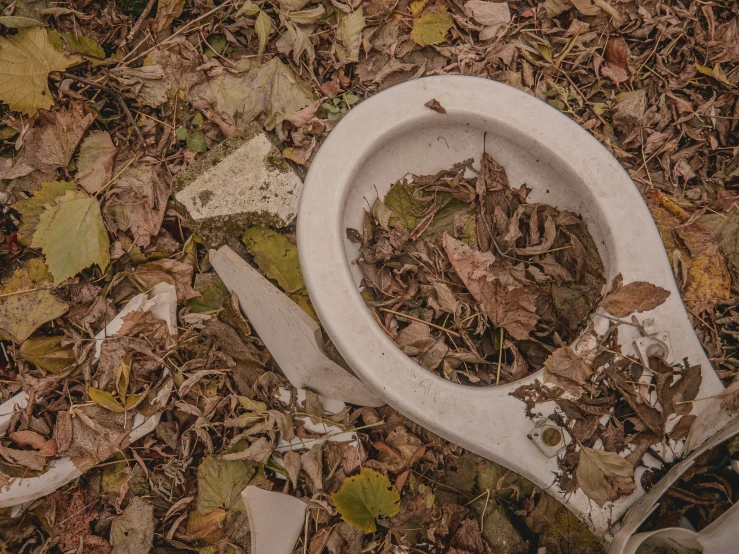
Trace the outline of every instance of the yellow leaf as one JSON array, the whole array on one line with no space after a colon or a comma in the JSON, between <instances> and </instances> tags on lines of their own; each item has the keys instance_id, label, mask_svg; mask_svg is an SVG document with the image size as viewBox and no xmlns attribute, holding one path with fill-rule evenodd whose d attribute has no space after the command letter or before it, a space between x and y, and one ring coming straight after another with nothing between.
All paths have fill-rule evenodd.
<instances>
[{"instance_id":1,"label":"yellow leaf","mask_svg":"<svg viewBox=\"0 0 739 554\"><path fill-rule=\"evenodd\" d=\"M46 262L54 279L54 283L58 284L93 264L97 264L102 271L109 265L109 238L100 211L100 207L96 199L78 191L68 191L65 195L57 199L55 204L48 205L39 218L39 223L33 236L32 247L41 248L46 258Z\"/></svg>"},{"instance_id":2,"label":"yellow leaf","mask_svg":"<svg viewBox=\"0 0 739 554\"><path fill-rule=\"evenodd\" d=\"M63 315L68 310L68 305L58 300L51 292L49 275L42 260L36 258L28 261L25 268L16 270L12 277L0 286L0 340L11 340L17 343L23 342L37 329L43 324Z\"/></svg>"},{"instance_id":3,"label":"yellow leaf","mask_svg":"<svg viewBox=\"0 0 739 554\"><path fill-rule=\"evenodd\" d=\"M357 62L359 59L359 53L361 44L362 32L366 24L362 9L361 8L356 11L342 16L337 27L334 49L337 57L341 63Z\"/></svg>"},{"instance_id":4,"label":"yellow leaf","mask_svg":"<svg viewBox=\"0 0 739 554\"><path fill-rule=\"evenodd\" d=\"M411 3L410 8L411 15L415 18L418 18L421 14L426 4L424 0L418 0Z\"/></svg>"},{"instance_id":5,"label":"yellow leaf","mask_svg":"<svg viewBox=\"0 0 739 554\"><path fill-rule=\"evenodd\" d=\"M258 45L257 64L261 64L261 59L266 47L267 41L273 28L273 23L271 18L261 9L255 23L255 30L257 34L259 43Z\"/></svg>"},{"instance_id":6,"label":"yellow leaf","mask_svg":"<svg viewBox=\"0 0 739 554\"><path fill-rule=\"evenodd\" d=\"M117 371L116 388L118 393L121 398L125 398L128 390L130 373L132 364L132 357L129 355L124 355L121 360L119 367Z\"/></svg>"},{"instance_id":7,"label":"yellow leaf","mask_svg":"<svg viewBox=\"0 0 739 554\"><path fill-rule=\"evenodd\" d=\"M75 356L72 349L63 347L61 343L64 337L58 336L46 337L31 338L23 342L19 350L20 357L51 373L57 373L69 367L71 363L75 361Z\"/></svg>"},{"instance_id":8,"label":"yellow leaf","mask_svg":"<svg viewBox=\"0 0 739 554\"><path fill-rule=\"evenodd\" d=\"M144 391L143 393L129 395L126 399L124 403L124 410L130 410L134 408L140 404L144 399L146 395Z\"/></svg>"},{"instance_id":9,"label":"yellow leaf","mask_svg":"<svg viewBox=\"0 0 739 554\"><path fill-rule=\"evenodd\" d=\"M0 36L0 101L8 104L11 110L18 111L34 116L39 108L48 109L54 104L48 85L48 74L55 71L63 71L83 60L77 55L67 56L56 50L49 39L46 29L42 27L32 27L20 30L17 35L4 37Z\"/></svg>"},{"instance_id":10,"label":"yellow leaf","mask_svg":"<svg viewBox=\"0 0 739 554\"><path fill-rule=\"evenodd\" d=\"M93 387L88 387L88 394L93 402L112 412L120 413L125 411L124 407L119 404L110 393Z\"/></svg>"},{"instance_id":11,"label":"yellow leaf","mask_svg":"<svg viewBox=\"0 0 739 554\"><path fill-rule=\"evenodd\" d=\"M411 38L420 46L434 45L445 42L447 33L453 26L453 21L451 16L447 12L445 7L439 7L425 13L415 20L411 34Z\"/></svg>"},{"instance_id":12,"label":"yellow leaf","mask_svg":"<svg viewBox=\"0 0 739 554\"><path fill-rule=\"evenodd\" d=\"M392 517L397 514L400 508L400 494L386 476L367 468L358 475L345 479L340 490L331 496L344 521L357 528L367 533L376 531L375 517L380 516Z\"/></svg>"},{"instance_id":13,"label":"yellow leaf","mask_svg":"<svg viewBox=\"0 0 739 554\"><path fill-rule=\"evenodd\" d=\"M671 260L674 251L678 251L684 261L689 266L687 283L683 284L682 297L687 308L695 314L713 310L718 302L730 297L731 277L726 261L720 251L718 244L718 238L712 230L697 221L685 227L678 227L689 220L690 215L678 205L657 190L648 190L644 195ZM678 243L676 236L680 239Z\"/></svg>"},{"instance_id":14,"label":"yellow leaf","mask_svg":"<svg viewBox=\"0 0 739 554\"><path fill-rule=\"evenodd\" d=\"M32 237L38 225L38 220L48 204L52 204L58 198L64 195L67 191L71 191L77 189L75 183L63 181L41 182L41 189L34 193L33 197L21 201L14 204L14 208L22 215L22 224L19 230L20 242L25 245L30 246Z\"/></svg>"}]
</instances>

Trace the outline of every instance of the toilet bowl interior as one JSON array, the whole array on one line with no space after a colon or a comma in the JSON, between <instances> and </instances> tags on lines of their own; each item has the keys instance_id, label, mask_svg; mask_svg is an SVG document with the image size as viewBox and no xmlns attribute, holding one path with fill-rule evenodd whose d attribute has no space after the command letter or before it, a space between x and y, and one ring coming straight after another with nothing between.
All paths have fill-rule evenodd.
<instances>
[{"instance_id":1,"label":"toilet bowl interior","mask_svg":"<svg viewBox=\"0 0 739 554\"><path fill-rule=\"evenodd\" d=\"M555 152L534 140L498 122L486 122L481 117L468 118L463 115L454 117L447 116L443 125L435 118L397 129L372 156L361 165L346 199L344 214L344 227L361 229L364 210L369 211L376 198L383 199L392 185L405 176L434 174L468 158L474 159L473 168L478 169L483 149L505 168L511 187L516 188L525 185L532 189L529 196L530 202L544 203L582 215L597 245L605 266L605 276L609 283L615 275L615 265L608 255L615 250L609 242L615 240L614 232L603 227L604 219L588 185L566 165L560 162ZM359 246L345 238L344 243L348 263L359 255ZM352 273L358 286L362 278L361 270L352 264Z\"/></svg>"}]
</instances>

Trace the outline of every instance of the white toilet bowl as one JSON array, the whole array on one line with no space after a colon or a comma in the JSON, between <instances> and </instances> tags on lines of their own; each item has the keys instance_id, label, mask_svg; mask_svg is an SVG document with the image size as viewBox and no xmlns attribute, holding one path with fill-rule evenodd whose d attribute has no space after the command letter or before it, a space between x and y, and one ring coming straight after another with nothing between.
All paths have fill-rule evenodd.
<instances>
[{"instance_id":1,"label":"white toilet bowl","mask_svg":"<svg viewBox=\"0 0 739 554\"><path fill-rule=\"evenodd\" d=\"M525 183L533 189L529 199L582 214L600 250L609 284L619 272L626 283L644 280L671 291L666 302L651 312L640 314L640 321L653 317L655 330L668 332L673 349L670 358L701 365L703 377L699 397L709 396L724 389L703 352L685 311L661 240L647 207L625 170L596 139L554 108L517 89L485 79L457 76L440 76L414 80L382 92L352 109L326 139L312 164L305 183L299 211L297 236L301 265L307 289L324 328L357 376L381 395L393 407L421 425L471 451L513 469L557 497L601 537L612 538L615 523L644 493L639 484L640 469L636 472L637 492L600 508L580 491L565 497L555 485L556 457L547 457L527 436L535 424L524 415L524 404L510 395L514 389L541 377L541 371L516 383L487 388L469 387L450 382L432 374L401 352L377 324L359 294L360 271L351 263L358 255L358 247L346 238L346 227L361 228L363 213L379 195L381 199L393 183L409 173L429 175L467 158L480 159L485 132L487 152L503 165L513 188ZM638 337L635 327L620 326L619 339L625 354L636 355L632 342ZM447 110L445 116L423 105L434 98ZM610 322L596 315L593 320L602 331ZM700 402L694 404L694 413L701 409ZM717 420L715 430L727 422ZM546 415L547 406L536 406Z\"/></svg>"}]
</instances>

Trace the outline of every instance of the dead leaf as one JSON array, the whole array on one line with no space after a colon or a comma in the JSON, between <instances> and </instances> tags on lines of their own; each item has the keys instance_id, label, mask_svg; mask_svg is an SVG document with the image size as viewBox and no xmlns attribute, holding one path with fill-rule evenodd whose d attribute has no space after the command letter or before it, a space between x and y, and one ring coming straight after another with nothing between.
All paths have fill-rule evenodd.
<instances>
[{"instance_id":1,"label":"dead leaf","mask_svg":"<svg viewBox=\"0 0 739 554\"><path fill-rule=\"evenodd\" d=\"M549 356L544 363L545 372L544 374L545 382L554 384L571 391L579 392L581 387L587 384L592 373L592 370L589 365L568 346L562 346Z\"/></svg>"},{"instance_id":2,"label":"dead leaf","mask_svg":"<svg viewBox=\"0 0 739 554\"><path fill-rule=\"evenodd\" d=\"M185 4L185 0L158 0L157 7L157 12L154 24L156 31L156 36L163 39L162 32L170 28L174 20L178 18L182 14Z\"/></svg>"},{"instance_id":3,"label":"dead leaf","mask_svg":"<svg viewBox=\"0 0 739 554\"><path fill-rule=\"evenodd\" d=\"M323 489L323 469L322 446L319 444L315 444L309 451L302 455L301 460L303 468L309 477L312 483L314 491L319 491Z\"/></svg>"},{"instance_id":4,"label":"dead leaf","mask_svg":"<svg viewBox=\"0 0 739 554\"><path fill-rule=\"evenodd\" d=\"M113 167L117 151L108 133L104 131L97 131L89 134L82 143L77 162L77 181L89 194L96 194L103 186L109 182L112 176Z\"/></svg>"},{"instance_id":5,"label":"dead leaf","mask_svg":"<svg viewBox=\"0 0 739 554\"><path fill-rule=\"evenodd\" d=\"M110 531L110 542L113 547L111 554L148 554L153 547L154 532L156 523L153 504L139 497L134 497L121 516L113 519Z\"/></svg>"},{"instance_id":6,"label":"dead leaf","mask_svg":"<svg viewBox=\"0 0 739 554\"><path fill-rule=\"evenodd\" d=\"M635 490L634 473L634 466L616 453L592 449L581 445L580 454L576 472L578 484L586 495L602 507L608 500L613 501L622 496L627 495Z\"/></svg>"},{"instance_id":7,"label":"dead leaf","mask_svg":"<svg viewBox=\"0 0 739 554\"><path fill-rule=\"evenodd\" d=\"M441 114L445 114L447 113L445 108L441 105L439 101L435 99L433 99L424 104L424 105L434 111Z\"/></svg>"},{"instance_id":8,"label":"dead leaf","mask_svg":"<svg viewBox=\"0 0 739 554\"><path fill-rule=\"evenodd\" d=\"M446 253L454 269L477 302L479 302L493 325L505 328L512 337L518 339L526 339L534 328L539 318L536 313L535 295L522 287L508 289L500 280L492 276L490 270L495 259L491 253L483 253L474 249L444 233L443 244Z\"/></svg>"},{"instance_id":9,"label":"dead leaf","mask_svg":"<svg viewBox=\"0 0 739 554\"><path fill-rule=\"evenodd\" d=\"M194 269L192 265L171 259L162 259L138 265L129 277L139 284L144 290L148 290L162 282L166 282L176 287L178 303L183 303L192 298L199 296L201 295L191 287Z\"/></svg>"},{"instance_id":10,"label":"dead leaf","mask_svg":"<svg viewBox=\"0 0 739 554\"><path fill-rule=\"evenodd\" d=\"M159 65L149 65L136 68L120 65L110 70L109 74L122 86L127 96L134 99L141 104L155 108L166 102L171 85L165 77L165 73L163 67Z\"/></svg>"},{"instance_id":11,"label":"dead leaf","mask_svg":"<svg viewBox=\"0 0 739 554\"><path fill-rule=\"evenodd\" d=\"M639 313L652 310L661 305L669 297L670 292L662 288L643 281L637 281L624 286L613 292L609 293L601 303L601 306L608 310L611 314L617 317L626 317L634 312Z\"/></svg>"},{"instance_id":12,"label":"dead leaf","mask_svg":"<svg viewBox=\"0 0 739 554\"><path fill-rule=\"evenodd\" d=\"M143 162L131 164L116 180L116 185L107 193L103 211L106 220L114 231L131 231L137 246L144 248L150 244L151 238L157 236L163 221L169 196L172 192L171 181L165 174L161 166Z\"/></svg>"},{"instance_id":13,"label":"dead leaf","mask_svg":"<svg viewBox=\"0 0 739 554\"><path fill-rule=\"evenodd\" d=\"M625 40L619 37L609 39L605 51L605 67L600 71L611 79L615 84L618 84L628 79L627 69L627 65L629 50ZM598 11L598 8L594 8Z\"/></svg>"}]
</instances>

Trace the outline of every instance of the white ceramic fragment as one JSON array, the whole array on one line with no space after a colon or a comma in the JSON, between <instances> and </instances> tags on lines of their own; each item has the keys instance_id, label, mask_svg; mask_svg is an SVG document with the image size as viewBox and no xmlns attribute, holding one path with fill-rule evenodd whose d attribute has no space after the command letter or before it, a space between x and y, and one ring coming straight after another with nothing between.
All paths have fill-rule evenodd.
<instances>
[{"instance_id":1,"label":"white ceramic fragment","mask_svg":"<svg viewBox=\"0 0 739 554\"><path fill-rule=\"evenodd\" d=\"M253 327L293 386L297 388L306 388L325 396L364 406L379 406L384 403L381 397L370 388L327 357L323 350L323 341L319 325L280 290L226 245L217 250L209 250L209 260L226 287L237 294L240 307Z\"/></svg>"},{"instance_id":2,"label":"white ceramic fragment","mask_svg":"<svg viewBox=\"0 0 739 554\"><path fill-rule=\"evenodd\" d=\"M302 501L290 495L265 490L255 486L247 486L242 492L242 496L247 512L250 529L251 543L250 554L291 554L298 538L303 528L307 505Z\"/></svg>"},{"instance_id":3,"label":"white ceramic fragment","mask_svg":"<svg viewBox=\"0 0 739 554\"><path fill-rule=\"evenodd\" d=\"M83 474L68 456L51 460L48 471L37 477L13 479L4 487L0 488L0 508L14 507L26 504L49 494ZM106 337L115 336L122 325L124 316L134 311L150 311L154 316L167 324L170 334L177 335L176 318L176 294L174 285L166 283L160 283L147 292L138 295L131 299L124 309L96 336L96 351L95 360L99 359L102 343ZM28 402L28 395L24 391L14 396L0 406L0 436L6 432L14 412L25 409ZM127 440L129 444L152 432L157 426L161 417L161 411L147 417L140 414L135 415L132 429ZM171 378L166 378L154 401L162 408L166 404L173 386ZM13 510L13 517L17 515L23 510Z\"/></svg>"}]
</instances>

